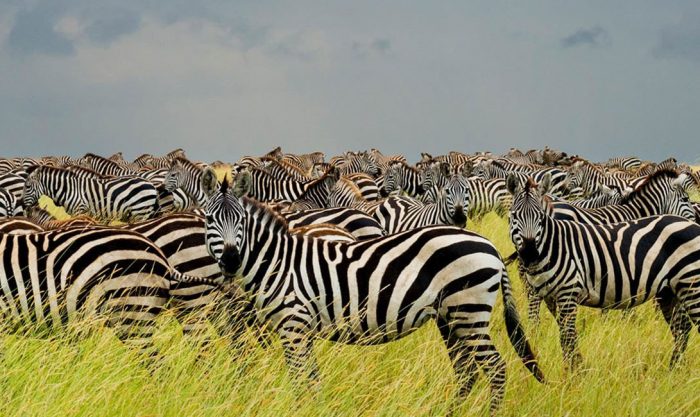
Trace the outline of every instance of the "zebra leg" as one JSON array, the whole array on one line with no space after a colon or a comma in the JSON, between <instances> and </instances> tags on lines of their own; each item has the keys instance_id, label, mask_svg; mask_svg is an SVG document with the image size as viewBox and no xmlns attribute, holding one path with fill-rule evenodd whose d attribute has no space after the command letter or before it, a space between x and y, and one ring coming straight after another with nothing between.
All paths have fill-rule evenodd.
<instances>
[{"instance_id":1,"label":"zebra leg","mask_svg":"<svg viewBox=\"0 0 700 417\"><path fill-rule=\"evenodd\" d=\"M313 386L318 386L319 376L318 368L313 350L313 342L310 332L310 328L304 323L294 320L294 318L290 318L282 322L278 327L278 331L284 350L285 359L294 380L295 387L300 388L306 382L311 382Z\"/></svg>"},{"instance_id":2,"label":"zebra leg","mask_svg":"<svg viewBox=\"0 0 700 417\"><path fill-rule=\"evenodd\" d=\"M577 298L568 295L558 299L556 304L557 312L557 322L560 328L560 341L562 348L564 359L570 369L574 370L582 363L582 357L578 349L577 340L576 324L577 304Z\"/></svg>"},{"instance_id":3,"label":"zebra leg","mask_svg":"<svg viewBox=\"0 0 700 417\"><path fill-rule=\"evenodd\" d=\"M462 398L470 392L477 377L476 369L477 365L485 374L489 382L491 394L490 414L494 415L499 408L505 395L506 371L505 363L493 344L488 333L488 318L484 319L484 313L471 314L466 311L458 311L452 308L450 312L458 317L441 326L441 332L447 346L460 387L460 394Z\"/></svg>"},{"instance_id":4,"label":"zebra leg","mask_svg":"<svg viewBox=\"0 0 700 417\"><path fill-rule=\"evenodd\" d=\"M522 281L525 288L528 300L528 319L533 325L538 326L540 318L540 305L542 300L537 294L534 289L530 284L527 278L527 273L521 262L519 265L518 270Z\"/></svg>"},{"instance_id":5,"label":"zebra leg","mask_svg":"<svg viewBox=\"0 0 700 417\"><path fill-rule=\"evenodd\" d=\"M669 326L674 339L674 346L669 368L673 369L686 350L689 338L689 334L692 328L692 324L689 317L674 295L670 294L657 298L656 300L665 320Z\"/></svg>"}]
</instances>

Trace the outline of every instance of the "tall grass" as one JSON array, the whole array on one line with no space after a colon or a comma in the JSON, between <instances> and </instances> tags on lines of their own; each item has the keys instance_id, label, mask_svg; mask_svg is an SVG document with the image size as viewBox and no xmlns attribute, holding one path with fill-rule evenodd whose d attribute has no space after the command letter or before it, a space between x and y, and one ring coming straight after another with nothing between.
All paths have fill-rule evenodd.
<instances>
[{"instance_id":1,"label":"tall grass","mask_svg":"<svg viewBox=\"0 0 700 417\"><path fill-rule=\"evenodd\" d=\"M202 338L183 335L177 322L167 314L161 317L154 342L160 352L154 359L118 341L109 329L88 323L40 337L31 331L0 336L0 416L287 416L439 416L447 414L457 389L446 351L433 322L403 340L381 346L363 347L317 342L316 347L322 381L317 390L296 391L288 376L278 341L273 339L270 347L261 347L253 330L234 338L211 329L207 345ZM671 334L660 314L649 304L626 315L582 309L579 318L580 345L585 359L583 369L573 374L564 371L556 324L544 310L540 328L525 327L549 382L545 385L538 384L521 364L506 337L500 303L491 321L495 344L508 362L508 384L502 414L508 416L650 416L654 415L675 416L700 415L700 342L693 334L682 367L670 372L668 368L672 346ZM505 257L512 252L506 221L492 214L468 227L490 238ZM456 410L455 415L487 415L489 393L483 377L470 395ZM510 271L523 317L526 304L516 270ZM93 328L90 332L80 331L85 326Z\"/></svg>"}]
</instances>

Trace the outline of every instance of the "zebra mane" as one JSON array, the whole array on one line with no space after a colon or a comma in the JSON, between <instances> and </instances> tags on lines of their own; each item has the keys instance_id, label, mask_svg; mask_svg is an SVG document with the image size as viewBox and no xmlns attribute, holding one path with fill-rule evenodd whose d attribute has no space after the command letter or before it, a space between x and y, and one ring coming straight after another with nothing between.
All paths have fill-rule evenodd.
<instances>
[{"instance_id":1,"label":"zebra mane","mask_svg":"<svg viewBox=\"0 0 700 417\"><path fill-rule=\"evenodd\" d=\"M244 196L242 199L244 209L253 217L263 222L267 222L269 228L274 232L289 233L289 229L287 220L271 208L264 204L250 197Z\"/></svg>"},{"instance_id":2,"label":"zebra mane","mask_svg":"<svg viewBox=\"0 0 700 417\"><path fill-rule=\"evenodd\" d=\"M621 203L626 203L632 200L645 191L649 186L649 184L652 184L663 179L676 179L679 175L676 171L672 169L667 168L656 171L648 176L632 191L626 195L621 198Z\"/></svg>"},{"instance_id":3,"label":"zebra mane","mask_svg":"<svg viewBox=\"0 0 700 417\"><path fill-rule=\"evenodd\" d=\"M184 157L177 156L172 159L171 164L171 168L175 163L179 163L185 167L190 167L195 169L199 171L203 171L203 168L199 167L199 166L188 159Z\"/></svg>"},{"instance_id":4,"label":"zebra mane","mask_svg":"<svg viewBox=\"0 0 700 417\"><path fill-rule=\"evenodd\" d=\"M66 168L61 167L45 166L38 165L30 167L26 170L27 174L30 175L34 172L42 173L45 172L63 172L68 173L70 177L74 178L78 178L77 173ZM81 167L77 168L85 169Z\"/></svg>"}]
</instances>

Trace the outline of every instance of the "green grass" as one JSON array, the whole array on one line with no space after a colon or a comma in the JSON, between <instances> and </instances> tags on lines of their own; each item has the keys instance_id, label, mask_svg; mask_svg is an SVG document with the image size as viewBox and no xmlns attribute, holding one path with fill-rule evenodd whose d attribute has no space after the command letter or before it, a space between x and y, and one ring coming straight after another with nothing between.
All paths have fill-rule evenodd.
<instances>
[{"instance_id":1,"label":"green grass","mask_svg":"<svg viewBox=\"0 0 700 417\"><path fill-rule=\"evenodd\" d=\"M211 331L212 343L205 348L194 338L182 335L179 325L168 315L163 316L155 342L161 354L155 361L118 341L109 330L96 325L87 335L79 328L53 332L45 337L15 334L0 336L0 416L288 416L445 416L457 390L446 351L432 322L401 341L381 346L360 347L321 342L316 344L322 379L319 390L297 393L288 378L279 342L274 339L271 347L259 347L251 331L232 343L227 336ZM507 393L501 414L508 416L677 416L700 415L700 342L693 331L682 369L668 371L673 339L660 314L650 304L624 315L616 311L602 316L598 311L582 309L578 322L585 369L572 374L564 370L556 325L545 311L539 330L525 325L549 384L540 386L521 365L505 335L500 302L491 324L496 345L508 363ZM491 215L468 227L492 239L504 256L511 253L506 220ZM456 416L488 415L488 390L482 377L472 393L456 411ZM516 270L510 270L523 319L526 305Z\"/></svg>"}]
</instances>

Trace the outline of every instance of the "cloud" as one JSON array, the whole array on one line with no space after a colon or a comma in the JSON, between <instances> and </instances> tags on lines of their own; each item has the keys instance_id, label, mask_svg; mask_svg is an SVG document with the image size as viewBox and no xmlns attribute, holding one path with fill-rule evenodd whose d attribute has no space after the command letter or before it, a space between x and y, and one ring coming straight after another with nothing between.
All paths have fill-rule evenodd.
<instances>
[{"instance_id":1,"label":"cloud","mask_svg":"<svg viewBox=\"0 0 700 417\"><path fill-rule=\"evenodd\" d=\"M389 53L392 48L391 40L387 38L376 38L369 41L354 41L351 46L352 49L355 55L362 58L372 55L384 55Z\"/></svg>"},{"instance_id":2,"label":"cloud","mask_svg":"<svg viewBox=\"0 0 700 417\"><path fill-rule=\"evenodd\" d=\"M693 14L687 14L675 25L666 27L661 31L658 42L652 51L653 56L660 59L685 59L693 61L700 61L700 11Z\"/></svg>"},{"instance_id":3,"label":"cloud","mask_svg":"<svg viewBox=\"0 0 700 417\"><path fill-rule=\"evenodd\" d=\"M63 34L56 30L56 26L62 16L62 9L55 7L40 8L40 7L33 10L19 12L16 16L14 24L7 39L7 44L13 53L22 55L43 54L59 56L71 55L75 53L75 47L72 41Z\"/></svg>"},{"instance_id":4,"label":"cloud","mask_svg":"<svg viewBox=\"0 0 700 417\"><path fill-rule=\"evenodd\" d=\"M108 45L122 36L136 31L140 28L141 22L141 17L135 12L124 9L119 10L107 10L102 12L87 25L84 31L85 35L94 43L102 45Z\"/></svg>"},{"instance_id":5,"label":"cloud","mask_svg":"<svg viewBox=\"0 0 700 417\"><path fill-rule=\"evenodd\" d=\"M609 46L611 42L608 32L600 26L597 25L590 28L581 28L561 40L561 46L564 48L568 48L586 45L593 47Z\"/></svg>"}]
</instances>

